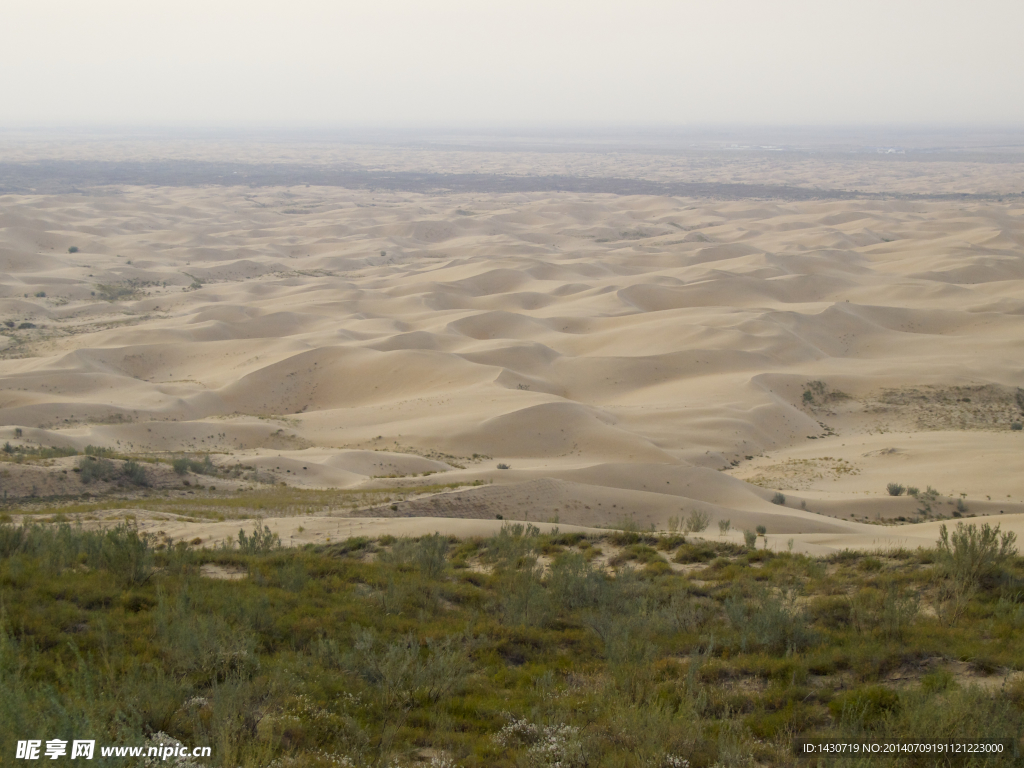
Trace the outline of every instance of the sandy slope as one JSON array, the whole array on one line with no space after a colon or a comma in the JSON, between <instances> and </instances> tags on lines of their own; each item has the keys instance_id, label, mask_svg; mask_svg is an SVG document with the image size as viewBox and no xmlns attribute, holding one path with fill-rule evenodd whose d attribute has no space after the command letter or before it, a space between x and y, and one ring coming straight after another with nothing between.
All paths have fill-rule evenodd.
<instances>
[{"instance_id":1,"label":"sandy slope","mask_svg":"<svg viewBox=\"0 0 1024 768\"><path fill-rule=\"evenodd\" d=\"M115 188L97 194L0 197L0 321L10 321L0 344L0 440L13 440L18 426L27 444L118 447L125 451L219 451L259 467L266 477L306 486L376 487L430 471L438 482L491 481L494 485L370 512L376 517L510 518L605 526L627 517L656 528L696 507L745 528L766 520L770 531L818 547L865 545L887 535L915 541L935 535L928 524L879 529L877 520L920 520L915 500L885 494L889 480L942 492L934 514L948 517L963 492L968 514L1024 513L1024 433L1010 428L1024 410L1024 209L1005 203L707 201L563 194L445 196L367 193L325 188L254 189L230 188ZM776 489L788 497L784 506L770 503Z\"/></svg>"}]
</instances>

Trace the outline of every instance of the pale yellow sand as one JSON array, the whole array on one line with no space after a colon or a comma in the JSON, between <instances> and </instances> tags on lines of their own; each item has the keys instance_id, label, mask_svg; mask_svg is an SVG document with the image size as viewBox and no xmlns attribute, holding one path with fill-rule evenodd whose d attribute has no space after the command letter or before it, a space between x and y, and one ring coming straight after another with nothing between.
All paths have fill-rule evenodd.
<instances>
[{"instance_id":1,"label":"pale yellow sand","mask_svg":"<svg viewBox=\"0 0 1024 768\"><path fill-rule=\"evenodd\" d=\"M214 451L218 461L256 466L264 479L307 487L385 487L427 482L488 482L488 486L378 509L342 525L363 532L490 532L503 518L586 526L611 526L624 518L661 529L696 507L724 520L741 529L767 524L770 545L830 549L934 542L937 523L879 527L879 520L920 521L917 501L885 494L890 480L942 492L934 511L948 518L962 492L967 511L1018 528L1024 506L1024 433L1009 428L1024 412L1017 395L1024 383L1024 212L1019 203L862 201L789 203L561 194L420 195L303 187L270 189L226 188L117 188L104 194L0 196L0 319L14 322L0 341L0 439L55 446L99 444L137 452ZM326 537L337 520L293 524ZM802 398L812 381L824 383L810 403ZM472 518L439 529L434 518ZM769 501L778 489L788 497L784 507Z\"/></svg>"}]
</instances>

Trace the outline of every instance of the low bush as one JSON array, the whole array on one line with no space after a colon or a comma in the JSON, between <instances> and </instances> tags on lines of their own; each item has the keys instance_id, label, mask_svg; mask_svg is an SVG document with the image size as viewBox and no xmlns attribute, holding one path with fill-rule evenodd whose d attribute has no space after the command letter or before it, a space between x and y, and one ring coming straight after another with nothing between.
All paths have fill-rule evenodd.
<instances>
[{"instance_id":1,"label":"low bush","mask_svg":"<svg viewBox=\"0 0 1024 768\"><path fill-rule=\"evenodd\" d=\"M1023 566L1001 532L948 532L946 551L920 550L912 559L842 553L827 560L741 548L718 541L678 543L684 559L719 555L709 567L674 574L661 559L644 568L599 566L587 555L616 535L541 534L534 526L510 525L490 539L359 537L322 546L284 548L265 524L246 524L236 543L211 550L151 539L129 522L102 531L63 524L0 524L0 752L13 755L19 734L82 734L114 744L143 744L154 739L214 747L208 767L389 766L420 762L465 768L543 766L796 765L791 736L920 740L1024 736L1024 685L999 682L1024 659L1024 617L1015 585ZM913 605L956 569L948 559L963 559L965 572L982 574L961 626L955 632ZM974 659L975 674L999 673L990 689L957 684L943 665L918 664L926 658ZM207 578L209 563L232 567L242 579ZM626 545L639 555L658 557L652 545L642 539ZM906 759L881 755L870 760L879 768L905 765ZM541 567L538 552L552 551L548 570Z\"/></svg>"},{"instance_id":2,"label":"low bush","mask_svg":"<svg viewBox=\"0 0 1024 768\"><path fill-rule=\"evenodd\" d=\"M265 554L280 548L281 544L279 535L272 532L268 526L264 524L261 530L260 521L258 521L251 534L247 534L244 529L240 529L237 538L238 549L244 554L253 555Z\"/></svg>"},{"instance_id":3,"label":"low bush","mask_svg":"<svg viewBox=\"0 0 1024 768\"><path fill-rule=\"evenodd\" d=\"M694 509L688 515L685 522L685 530L690 533L700 533L707 529L710 523L710 517L708 513L702 510Z\"/></svg>"},{"instance_id":4,"label":"low bush","mask_svg":"<svg viewBox=\"0 0 1024 768\"><path fill-rule=\"evenodd\" d=\"M122 473L125 479L133 485L145 487L150 485L150 480L145 469L141 464L134 460L128 460L122 466Z\"/></svg>"},{"instance_id":5,"label":"low bush","mask_svg":"<svg viewBox=\"0 0 1024 768\"><path fill-rule=\"evenodd\" d=\"M829 703L829 710L835 718L845 725L856 724L862 726L872 726L900 709L900 697L896 692L881 686L872 686L848 692L838 696Z\"/></svg>"},{"instance_id":6,"label":"low bush","mask_svg":"<svg viewBox=\"0 0 1024 768\"><path fill-rule=\"evenodd\" d=\"M79 460L77 467L79 471L79 476L82 483L87 484L97 481L104 481L112 479L115 474L115 465L111 460L104 458L98 458L91 456L86 456Z\"/></svg>"}]
</instances>

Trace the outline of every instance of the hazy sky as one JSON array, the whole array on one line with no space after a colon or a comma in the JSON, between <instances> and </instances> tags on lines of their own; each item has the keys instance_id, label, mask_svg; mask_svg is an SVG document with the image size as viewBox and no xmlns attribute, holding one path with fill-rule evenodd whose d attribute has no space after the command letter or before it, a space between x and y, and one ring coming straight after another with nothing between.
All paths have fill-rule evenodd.
<instances>
[{"instance_id":1,"label":"hazy sky","mask_svg":"<svg viewBox=\"0 0 1024 768\"><path fill-rule=\"evenodd\" d=\"M339 125L377 123L536 123L597 121L607 123L763 123L1024 122L1024 0L628 0L436 0L416 2L393 0L4 0L0 21L0 125L60 123Z\"/></svg>"}]
</instances>

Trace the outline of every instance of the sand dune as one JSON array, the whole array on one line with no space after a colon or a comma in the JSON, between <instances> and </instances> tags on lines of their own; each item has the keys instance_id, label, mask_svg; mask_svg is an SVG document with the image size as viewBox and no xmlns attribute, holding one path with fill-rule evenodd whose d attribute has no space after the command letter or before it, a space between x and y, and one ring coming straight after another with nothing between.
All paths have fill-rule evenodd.
<instances>
[{"instance_id":1,"label":"sand dune","mask_svg":"<svg viewBox=\"0 0 1024 768\"><path fill-rule=\"evenodd\" d=\"M896 539L923 543L936 532L914 499L886 495L888 481L941 491L932 517L949 517L962 492L970 515L1008 522L1024 511L1024 433L1010 428L1024 417L1024 211L1018 203L705 201L660 197L534 193L455 195L362 192L322 187L264 188L128 187L81 195L6 195L0 200L0 440L82 448L90 442L138 452L213 451L219 462L240 460L304 487L371 487L430 471L446 483L486 482L491 485L365 512L377 518L527 519L585 526L611 526L627 518L663 529L669 518L700 508L741 528L759 524L811 551Z\"/></svg>"}]
</instances>

